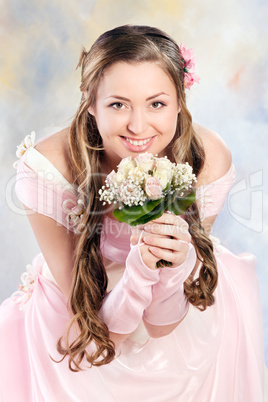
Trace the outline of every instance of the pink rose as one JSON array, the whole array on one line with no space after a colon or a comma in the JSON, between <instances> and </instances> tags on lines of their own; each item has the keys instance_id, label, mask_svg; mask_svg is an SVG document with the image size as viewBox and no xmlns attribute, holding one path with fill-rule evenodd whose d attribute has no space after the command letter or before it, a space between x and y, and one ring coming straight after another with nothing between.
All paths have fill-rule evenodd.
<instances>
[{"instance_id":1,"label":"pink rose","mask_svg":"<svg viewBox=\"0 0 268 402\"><path fill-rule=\"evenodd\" d=\"M146 179L145 186L145 191L149 198L155 200L161 198L162 194L162 188L159 180L155 177L149 177Z\"/></svg>"}]
</instances>

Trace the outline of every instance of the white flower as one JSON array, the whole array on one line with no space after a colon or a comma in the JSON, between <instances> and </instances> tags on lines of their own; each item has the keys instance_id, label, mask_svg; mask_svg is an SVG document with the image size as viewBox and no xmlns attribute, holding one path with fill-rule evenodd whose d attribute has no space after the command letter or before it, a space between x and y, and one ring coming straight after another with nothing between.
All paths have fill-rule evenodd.
<instances>
[{"instance_id":1,"label":"white flower","mask_svg":"<svg viewBox=\"0 0 268 402\"><path fill-rule=\"evenodd\" d=\"M128 178L128 175L129 171L135 167L136 167L136 162L131 158L133 157L129 156L121 160L121 161L118 166L118 171L115 178L117 183L118 184L120 185L123 181L124 180Z\"/></svg>"},{"instance_id":2,"label":"white flower","mask_svg":"<svg viewBox=\"0 0 268 402\"><path fill-rule=\"evenodd\" d=\"M127 175L125 173L123 169L121 170L119 170L116 174L113 179L114 179L114 181L118 184L116 185L121 185L124 180L127 179Z\"/></svg>"},{"instance_id":3,"label":"white flower","mask_svg":"<svg viewBox=\"0 0 268 402\"><path fill-rule=\"evenodd\" d=\"M143 183L144 179L148 176L146 172L142 169L140 165L136 167L135 167L128 172L128 178L132 180L140 183L141 184Z\"/></svg>"},{"instance_id":4,"label":"white flower","mask_svg":"<svg viewBox=\"0 0 268 402\"><path fill-rule=\"evenodd\" d=\"M119 171L119 169L124 169L125 167L125 165L126 167L128 163L133 162L132 158L130 155L129 157L123 158L119 164L117 166Z\"/></svg>"},{"instance_id":5,"label":"white flower","mask_svg":"<svg viewBox=\"0 0 268 402\"><path fill-rule=\"evenodd\" d=\"M136 183L132 180L128 179L119 187L118 192L118 200L126 205L130 206L135 205L139 205L141 201L142 202L146 200L146 197L142 188L139 184Z\"/></svg>"},{"instance_id":6,"label":"white flower","mask_svg":"<svg viewBox=\"0 0 268 402\"><path fill-rule=\"evenodd\" d=\"M27 135L24 139L17 147L16 155L19 159L23 156L27 149L33 146L35 142L35 133L34 131L29 135ZM19 161L16 161L13 165L14 168L17 168Z\"/></svg>"},{"instance_id":7,"label":"white flower","mask_svg":"<svg viewBox=\"0 0 268 402\"><path fill-rule=\"evenodd\" d=\"M62 206L64 211L67 212L66 219L68 223L68 226L70 226L74 228L78 225L82 217L85 210L85 207L83 203L82 199L78 199L76 204L72 199L67 199L63 202ZM68 207L67 203L68 204L74 205L73 206L72 208Z\"/></svg>"},{"instance_id":8,"label":"white flower","mask_svg":"<svg viewBox=\"0 0 268 402\"><path fill-rule=\"evenodd\" d=\"M172 194L176 191L180 190L180 196L183 197L186 190L191 190L193 181L196 181L195 175L192 172L192 167L188 164L175 164L168 160L167 157L159 158L148 153L138 155L133 161L131 157L124 158L118 166L118 172L111 172L105 181L105 185L99 191L100 197L100 201L103 201L103 205L110 204L119 204L119 209L123 208L122 203L128 206L141 205L148 199L158 199L168 194ZM168 184L170 186L165 190Z\"/></svg>"},{"instance_id":9,"label":"white flower","mask_svg":"<svg viewBox=\"0 0 268 402\"><path fill-rule=\"evenodd\" d=\"M192 182L196 182L196 178L195 174L193 174L192 168L187 162L184 164L178 164L174 166L174 170L173 183L174 187L178 188L178 189L182 188L189 189L192 184Z\"/></svg>"},{"instance_id":10,"label":"white flower","mask_svg":"<svg viewBox=\"0 0 268 402\"><path fill-rule=\"evenodd\" d=\"M153 172L153 177L157 178L159 181L162 189L163 191L166 187L169 182L170 184L170 182L172 178L172 171L167 169L158 169Z\"/></svg>"},{"instance_id":11,"label":"white flower","mask_svg":"<svg viewBox=\"0 0 268 402\"><path fill-rule=\"evenodd\" d=\"M148 173L148 171L153 169L155 162L152 153L147 153L139 154L135 159L138 167L142 169L147 173Z\"/></svg>"},{"instance_id":12,"label":"white flower","mask_svg":"<svg viewBox=\"0 0 268 402\"><path fill-rule=\"evenodd\" d=\"M159 170L163 169L170 170L172 173L172 169L174 164L165 156L166 157L157 158L155 162L156 168Z\"/></svg>"},{"instance_id":13,"label":"white flower","mask_svg":"<svg viewBox=\"0 0 268 402\"><path fill-rule=\"evenodd\" d=\"M106 179L108 183L113 183L114 179L116 174L114 170L112 171L111 171L109 175L108 175Z\"/></svg>"},{"instance_id":14,"label":"white flower","mask_svg":"<svg viewBox=\"0 0 268 402\"><path fill-rule=\"evenodd\" d=\"M22 284L19 285L18 290L11 295L11 300L15 302L16 303L20 303L19 310L24 310L26 306L26 305L32 296L34 289L37 276L37 275L34 271L33 266L29 263L26 267L27 272L24 272L21 277Z\"/></svg>"},{"instance_id":15,"label":"white flower","mask_svg":"<svg viewBox=\"0 0 268 402\"><path fill-rule=\"evenodd\" d=\"M173 165L174 165L166 156L161 158L157 158L155 162L155 168L153 172L153 177L156 177L160 182L162 189L165 189L168 183L171 183L172 178L173 174Z\"/></svg>"}]
</instances>

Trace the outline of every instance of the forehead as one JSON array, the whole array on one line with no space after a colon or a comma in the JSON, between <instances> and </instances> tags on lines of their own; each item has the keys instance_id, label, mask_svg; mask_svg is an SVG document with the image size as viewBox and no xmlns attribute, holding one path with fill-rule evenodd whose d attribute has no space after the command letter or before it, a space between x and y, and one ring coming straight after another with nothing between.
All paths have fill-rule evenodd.
<instances>
[{"instance_id":1,"label":"forehead","mask_svg":"<svg viewBox=\"0 0 268 402\"><path fill-rule=\"evenodd\" d=\"M133 63L125 62L118 62L106 68L100 80L97 93L100 95L106 92L126 91L132 92L143 91L141 92L155 91L159 92L163 91L176 92L176 89L174 83L170 77L158 63L154 62L137 62Z\"/></svg>"}]
</instances>

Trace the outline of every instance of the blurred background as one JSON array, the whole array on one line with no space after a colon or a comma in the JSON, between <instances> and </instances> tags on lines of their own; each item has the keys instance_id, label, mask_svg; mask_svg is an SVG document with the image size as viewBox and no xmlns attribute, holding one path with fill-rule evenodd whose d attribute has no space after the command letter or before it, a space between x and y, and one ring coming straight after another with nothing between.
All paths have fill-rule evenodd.
<instances>
[{"instance_id":1,"label":"blurred background","mask_svg":"<svg viewBox=\"0 0 268 402\"><path fill-rule=\"evenodd\" d=\"M16 290L26 266L39 251L28 222L14 193L15 174L14 164L16 147L30 131L35 131L37 140L69 124L80 102L80 70L75 70L82 45L88 50L97 37L103 32L116 26L127 24L145 24L159 27L175 38L179 44L184 41L186 48L193 48L198 60L196 68L201 80L199 85L194 85L188 93L188 105L194 120L218 132L231 149L237 173L237 178L222 212L217 219L212 235L220 237L222 243L235 253L250 252L256 255L258 260L257 272L259 279L263 309L266 363L268 365L268 278L267 255L268 224L267 220L268 204L267 184L268 174L267 142L268 128L268 88L267 84L268 66L268 3L263 0L227 0L220 2L209 0L137 0L133 1L125 0L110 1L106 0L59 0L52 2L41 0L0 0L0 39L1 43L0 82L0 115L1 119L0 152L1 173L0 178L1 191L0 208L1 215L0 236L0 302Z\"/></svg>"}]
</instances>

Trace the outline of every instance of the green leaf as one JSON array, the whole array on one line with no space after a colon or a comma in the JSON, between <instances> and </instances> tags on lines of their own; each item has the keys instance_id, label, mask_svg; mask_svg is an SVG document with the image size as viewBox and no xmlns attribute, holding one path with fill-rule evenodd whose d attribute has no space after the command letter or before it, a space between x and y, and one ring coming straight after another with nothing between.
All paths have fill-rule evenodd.
<instances>
[{"instance_id":1,"label":"green leaf","mask_svg":"<svg viewBox=\"0 0 268 402\"><path fill-rule=\"evenodd\" d=\"M168 182L164 190L163 189L164 192L168 190L168 189L171 185L172 184Z\"/></svg>"},{"instance_id":2,"label":"green leaf","mask_svg":"<svg viewBox=\"0 0 268 402\"><path fill-rule=\"evenodd\" d=\"M196 194L194 189L190 194L185 197L179 197L175 195L174 200L170 203L167 205L166 210L170 211L177 215L181 215L184 214L187 209L192 205L196 198Z\"/></svg>"},{"instance_id":3,"label":"green leaf","mask_svg":"<svg viewBox=\"0 0 268 402\"><path fill-rule=\"evenodd\" d=\"M147 223L162 216L165 210L163 206L162 208L157 211L159 212L157 212L154 210L138 219L136 221L132 221L130 225L133 227L138 225L142 225Z\"/></svg>"},{"instance_id":4,"label":"green leaf","mask_svg":"<svg viewBox=\"0 0 268 402\"><path fill-rule=\"evenodd\" d=\"M132 227L145 224L149 222L162 216L165 211L170 211L177 215L182 215L192 204L196 200L195 190L193 190L186 196L182 197L178 196L177 192L168 195L158 200L150 200L145 202L143 206L131 206L133 207L126 206L121 209L115 209L112 214L121 222L127 223Z\"/></svg>"},{"instance_id":5,"label":"green leaf","mask_svg":"<svg viewBox=\"0 0 268 402\"><path fill-rule=\"evenodd\" d=\"M140 205L136 206L135 205L130 207L129 206L125 206L121 209L114 209L113 214L119 222L124 222L130 224L143 216L147 214L151 211L159 204L164 200L163 196L161 199L156 200L152 200L146 201L141 207Z\"/></svg>"}]
</instances>

